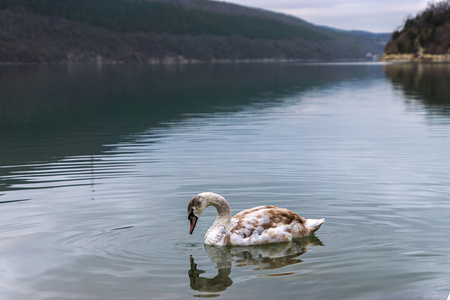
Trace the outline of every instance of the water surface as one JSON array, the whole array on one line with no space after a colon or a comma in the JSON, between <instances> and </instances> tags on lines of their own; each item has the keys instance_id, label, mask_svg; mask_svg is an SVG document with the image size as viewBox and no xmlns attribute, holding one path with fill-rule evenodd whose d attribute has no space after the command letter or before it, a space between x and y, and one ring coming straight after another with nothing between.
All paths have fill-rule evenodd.
<instances>
[{"instance_id":1,"label":"water surface","mask_svg":"<svg viewBox=\"0 0 450 300\"><path fill-rule=\"evenodd\" d=\"M240 64L206 65L150 66L142 65L0 66L0 293L1 299L174 299L200 297L263 299L282 297L312 299L446 299L450 291L450 241L448 237L450 200L450 91L449 87L450 69L449 65L307 64ZM189 235L186 207L190 198L201 191L213 191L227 197L233 213L258 205L269 204L288 208L307 218L326 218L326 222L315 236L280 245L226 248L204 247L202 237L216 216L212 208L203 214L193 235Z\"/></svg>"}]
</instances>

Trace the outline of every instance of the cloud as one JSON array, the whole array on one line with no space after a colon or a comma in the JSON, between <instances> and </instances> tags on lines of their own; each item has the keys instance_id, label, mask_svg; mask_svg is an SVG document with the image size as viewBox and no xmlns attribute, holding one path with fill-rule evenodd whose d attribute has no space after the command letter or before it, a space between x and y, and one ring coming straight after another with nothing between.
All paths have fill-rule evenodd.
<instances>
[{"instance_id":1,"label":"cloud","mask_svg":"<svg viewBox=\"0 0 450 300\"><path fill-rule=\"evenodd\" d=\"M292 15L299 17L314 24L331 26L342 29L351 29L366 30L376 32L391 32L401 25L408 15L414 15L425 8L427 5L428 0L325 0L239 0L231 0L227 2L237 3L242 5L267 9Z\"/></svg>"}]
</instances>

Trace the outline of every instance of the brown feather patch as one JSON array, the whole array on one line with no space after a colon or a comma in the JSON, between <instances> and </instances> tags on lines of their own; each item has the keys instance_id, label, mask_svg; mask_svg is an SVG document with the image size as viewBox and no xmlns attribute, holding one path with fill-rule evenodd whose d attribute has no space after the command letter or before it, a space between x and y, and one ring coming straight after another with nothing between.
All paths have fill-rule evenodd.
<instances>
[{"instance_id":1,"label":"brown feather patch","mask_svg":"<svg viewBox=\"0 0 450 300\"><path fill-rule=\"evenodd\" d=\"M293 236L302 236L305 234L306 230L303 225L307 221L292 211L274 206L262 206L245 210L235 215L234 218L237 221L231 231L233 233L242 235L244 239L251 237L254 232L260 235L264 232L269 232L268 230L272 228L276 228L280 226L286 226L286 235L277 237L286 240L290 240L291 232ZM259 229L256 228L263 228Z\"/></svg>"}]
</instances>

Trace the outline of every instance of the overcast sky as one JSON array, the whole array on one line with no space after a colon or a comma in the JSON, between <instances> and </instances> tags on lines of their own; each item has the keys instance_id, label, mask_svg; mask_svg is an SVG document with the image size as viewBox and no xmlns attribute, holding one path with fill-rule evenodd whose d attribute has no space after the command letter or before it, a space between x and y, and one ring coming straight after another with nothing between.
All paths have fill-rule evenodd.
<instances>
[{"instance_id":1,"label":"overcast sky","mask_svg":"<svg viewBox=\"0 0 450 300\"><path fill-rule=\"evenodd\" d=\"M335 27L341 29L353 29L370 31L375 32L392 32L400 26L409 14L415 15L427 6L428 0L225 0L225 2L230 2L252 7L256 7L284 13L296 16L317 25L325 25Z\"/></svg>"}]
</instances>

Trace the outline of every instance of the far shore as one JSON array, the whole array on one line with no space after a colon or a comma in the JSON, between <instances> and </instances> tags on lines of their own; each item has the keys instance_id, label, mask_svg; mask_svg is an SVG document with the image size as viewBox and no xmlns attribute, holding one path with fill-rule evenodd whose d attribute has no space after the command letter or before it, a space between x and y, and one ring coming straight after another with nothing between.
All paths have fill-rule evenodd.
<instances>
[{"instance_id":1,"label":"far shore","mask_svg":"<svg viewBox=\"0 0 450 300\"><path fill-rule=\"evenodd\" d=\"M18 62L0 62L0 65L28 65L49 64L47 65L56 64L54 65L63 64L72 65L79 64L103 64L107 65L122 64L145 64L156 65L160 64L165 65L175 64L178 65L189 64L212 63L222 64L225 63L288 63L334 63L357 62L376 62L376 60L369 60L364 58L358 59L335 59L331 60L313 59L295 59L273 58L249 59L218 59L206 60L188 59L181 57L167 57L159 59L155 58L139 61L129 61L100 59L90 60L74 60L52 61L40 61Z\"/></svg>"},{"instance_id":2,"label":"far shore","mask_svg":"<svg viewBox=\"0 0 450 300\"><path fill-rule=\"evenodd\" d=\"M442 62L446 62L446 63L450 62L450 53L446 54L439 54L417 53L408 53L406 54L383 54L380 59L379 61L382 62Z\"/></svg>"}]
</instances>

